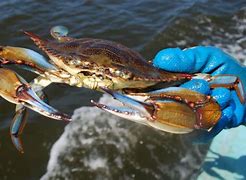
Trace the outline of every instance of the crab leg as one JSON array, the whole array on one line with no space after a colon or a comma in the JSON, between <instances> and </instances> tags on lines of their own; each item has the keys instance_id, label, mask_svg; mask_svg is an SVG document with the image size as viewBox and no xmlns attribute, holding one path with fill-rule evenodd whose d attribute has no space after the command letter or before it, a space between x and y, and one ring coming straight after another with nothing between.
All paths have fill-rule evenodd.
<instances>
[{"instance_id":1,"label":"crab leg","mask_svg":"<svg viewBox=\"0 0 246 180\"><path fill-rule=\"evenodd\" d=\"M24 48L7 46L0 46L0 66L12 65L12 64L20 66L23 68L33 72L40 75L32 81L29 85L34 92L36 93L39 98L47 102L48 100L42 90L50 84L54 82L60 83L65 81L62 79L68 77L66 73L63 72L57 68L52 64L44 57L40 54L32 50ZM27 113L24 104L18 103L16 109L16 113L12 121L10 132L13 143L17 149L21 152L23 152L22 144L20 139L20 135L24 127L26 120Z\"/></svg>"},{"instance_id":2,"label":"crab leg","mask_svg":"<svg viewBox=\"0 0 246 180\"><path fill-rule=\"evenodd\" d=\"M225 87L223 88L231 89L235 90L239 98L241 103L245 103L246 95L243 85L239 77L238 77L234 75L227 74L211 76L210 74L199 73L195 75L197 76L192 77L194 78L192 79L203 79L209 82L210 88Z\"/></svg>"},{"instance_id":3,"label":"crab leg","mask_svg":"<svg viewBox=\"0 0 246 180\"><path fill-rule=\"evenodd\" d=\"M49 72L54 72L58 71L57 68L48 61L47 61L45 57L44 57L40 54L30 49L18 47L6 46L0 46L0 63L1 65L8 64L17 64L35 73L39 74L43 74L48 71Z\"/></svg>"},{"instance_id":4,"label":"crab leg","mask_svg":"<svg viewBox=\"0 0 246 180\"><path fill-rule=\"evenodd\" d=\"M74 82L73 78L71 81L71 75L55 65L51 64L45 57L38 53L30 49L18 47L6 46L0 46L0 66L6 65L10 65L12 64L20 66L23 68L33 72L40 75L40 76L33 80L32 85L31 85L35 92L37 92L43 89L51 83L63 83L70 84L74 83Z\"/></svg>"},{"instance_id":5,"label":"crab leg","mask_svg":"<svg viewBox=\"0 0 246 180\"><path fill-rule=\"evenodd\" d=\"M224 87L230 89L234 89L236 92L239 98L241 103L245 103L245 95L246 97L245 91L242 84L241 80L236 76L232 75L218 75L216 76L212 76L209 81L210 85L211 88Z\"/></svg>"},{"instance_id":6,"label":"crab leg","mask_svg":"<svg viewBox=\"0 0 246 180\"><path fill-rule=\"evenodd\" d=\"M13 144L20 153L24 153L24 151L21 138L20 137L20 136L22 133L26 123L27 113L27 112L26 108L23 106L16 107L16 112L11 124L10 128L10 132L11 138Z\"/></svg>"},{"instance_id":7,"label":"crab leg","mask_svg":"<svg viewBox=\"0 0 246 180\"><path fill-rule=\"evenodd\" d=\"M69 78L71 78L71 75L60 68L53 64L40 54L30 49L18 47L6 46L0 46L0 66L7 65L13 65L11 64L17 65L21 67L42 76L35 79L32 84L37 84L37 86L40 86L45 87L49 85L51 83L65 83L69 84L70 83ZM46 81L51 81L48 85Z\"/></svg>"}]
</instances>

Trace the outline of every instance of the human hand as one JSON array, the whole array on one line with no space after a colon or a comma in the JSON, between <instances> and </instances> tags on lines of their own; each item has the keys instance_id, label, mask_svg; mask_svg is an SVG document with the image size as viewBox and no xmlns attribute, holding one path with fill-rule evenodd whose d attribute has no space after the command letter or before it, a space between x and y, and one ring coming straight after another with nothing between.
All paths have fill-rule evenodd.
<instances>
[{"instance_id":1,"label":"human hand","mask_svg":"<svg viewBox=\"0 0 246 180\"><path fill-rule=\"evenodd\" d=\"M213 75L211 76L226 74L230 74L239 77L242 83L244 88L246 87L246 67L240 64L232 57L217 48L208 46L198 46L191 48L182 50L178 48L170 48L162 50L155 56L153 63L154 66L161 69L174 72L199 73L205 73ZM222 129L236 127L242 124L246 124L246 107L245 103L241 103L237 94L234 90L227 89L222 87L211 90L208 82L204 80L198 79L194 79L192 80L181 85L181 86L189 89L194 90L207 95L211 95L218 102L221 107L222 112L222 116L218 123L214 126L212 130L203 134L206 134L203 139L206 140L210 139L217 135ZM245 97L245 93L243 96Z\"/></svg>"}]
</instances>

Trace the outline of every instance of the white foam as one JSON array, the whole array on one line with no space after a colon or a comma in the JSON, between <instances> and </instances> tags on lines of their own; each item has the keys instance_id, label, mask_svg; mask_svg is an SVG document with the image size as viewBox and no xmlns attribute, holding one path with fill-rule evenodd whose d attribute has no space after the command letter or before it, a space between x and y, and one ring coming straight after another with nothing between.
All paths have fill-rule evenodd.
<instances>
[{"instance_id":1,"label":"white foam","mask_svg":"<svg viewBox=\"0 0 246 180\"><path fill-rule=\"evenodd\" d=\"M95 158L89 158L91 159L86 159L84 160L85 166L89 167L91 170L97 170L99 168L105 168L107 164L107 159L105 158L97 158L93 159Z\"/></svg>"},{"instance_id":2,"label":"white foam","mask_svg":"<svg viewBox=\"0 0 246 180\"><path fill-rule=\"evenodd\" d=\"M235 23L235 26L231 27L235 31L232 33L228 32L227 33L225 29L221 28L219 28L220 33L223 34L224 37L220 38L222 37L218 38L217 36L210 36L212 37L203 42L204 45L213 45L220 48L234 57L246 65L246 50L245 52L246 44L246 39L245 35L246 25L246 19L244 18L240 18L236 15L234 15L232 19L233 23ZM216 33L216 29L212 29L211 31Z\"/></svg>"},{"instance_id":3,"label":"white foam","mask_svg":"<svg viewBox=\"0 0 246 180\"><path fill-rule=\"evenodd\" d=\"M50 157L47 168L47 173L40 179L48 179L54 175L59 175L66 178L68 174L72 172L80 171L81 168L63 168L63 166L60 166L60 158L65 156L66 161L70 161L71 162L76 161L74 155L70 154L78 149L82 151L91 151L85 156L77 157L81 164L83 164L84 168L90 171L95 171L98 169L103 169L110 177L110 170L107 164L108 160L107 156L100 154L100 150L93 148L97 143L97 141L105 143L105 146L112 145L117 148L119 153L123 153L130 150L130 146L134 146L137 142L135 137L131 133L128 129L118 127L119 121L117 117L112 117L108 114L102 111L95 107L82 107L82 108L75 110L73 117L74 121L67 125L64 132L57 142L53 146L50 155ZM112 98L107 95L104 95L99 102L104 103L110 102L112 104ZM120 157L116 157L116 163L121 169L122 165L122 161ZM112 137L107 137L109 133Z\"/></svg>"}]
</instances>

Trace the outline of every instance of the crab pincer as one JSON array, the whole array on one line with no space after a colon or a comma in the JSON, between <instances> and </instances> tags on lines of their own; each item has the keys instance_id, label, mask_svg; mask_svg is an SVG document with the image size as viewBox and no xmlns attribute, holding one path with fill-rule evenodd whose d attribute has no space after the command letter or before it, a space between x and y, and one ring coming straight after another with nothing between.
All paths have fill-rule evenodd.
<instances>
[{"instance_id":1,"label":"crab pincer","mask_svg":"<svg viewBox=\"0 0 246 180\"><path fill-rule=\"evenodd\" d=\"M183 88L177 87L171 87L166 89L145 93L141 93L124 95L118 92L113 91L106 88L102 88L105 92L113 96L117 100L123 103L123 106L120 107L110 106L104 104L100 104L93 101L91 102L98 107L103 110L132 121L150 126L156 129L168 132L180 134L184 133L188 133L196 129L200 129L209 130L217 123L221 116L221 112L219 104L215 100L209 96L204 95L194 91Z\"/></svg>"},{"instance_id":2,"label":"crab pincer","mask_svg":"<svg viewBox=\"0 0 246 180\"><path fill-rule=\"evenodd\" d=\"M68 115L60 112L49 105L43 102L36 94L25 80L12 70L4 68L0 68L0 96L12 103L16 104L20 104L41 114L50 118L58 120L67 121L71 121L71 117ZM12 123L10 132L12 136L12 139L15 146L16 146L18 150L23 151L19 141L14 138L19 136L24 128L25 122L26 110L23 108L19 108L21 109L17 109L17 113L14 118Z\"/></svg>"}]
</instances>

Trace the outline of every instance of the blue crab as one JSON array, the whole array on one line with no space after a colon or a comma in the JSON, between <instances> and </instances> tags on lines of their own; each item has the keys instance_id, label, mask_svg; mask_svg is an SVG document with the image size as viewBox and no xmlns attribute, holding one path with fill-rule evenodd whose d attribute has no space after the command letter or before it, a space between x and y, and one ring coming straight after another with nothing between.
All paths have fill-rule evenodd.
<instances>
[{"instance_id":1,"label":"blue crab","mask_svg":"<svg viewBox=\"0 0 246 180\"><path fill-rule=\"evenodd\" d=\"M172 86L178 85L193 78L204 78L211 82L211 89L214 83L215 86L224 86L224 81L224 77L213 78L208 75L203 75L167 72L154 67L149 63L138 53L118 43L101 39L85 38L78 39L67 36L68 32L67 28L60 26L56 26L51 29L51 34L55 40L45 40L31 32L25 32L41 50L45 52L49 59L32 50L18 47L2 46L0 49L0 61L1 65L16 64L39 75L30 83L33 90L38 94L43 95L42 90L51 83L65 83L72 86L83 87L101 91L105 91L127 104L131 106L135 109L124 112L107 106L98 104L93 101L93 103L102 109L118 115L127 114L137 115L137 118L144 117L145 121L138 121L161 130L176 133L187 133L196 128L211 129L219 119L221 113L217 103L210 97L186 90L174 89L170 91L155 94L149 93L150 91ZM159 116L167 116L162 113L166 109L171 110L170 103L164 99L171 100L176 109L180 114L188 112L186 121L166 118L161 119ZM225 85L230 88L236 87L241 100L243 101L244 94L239 80L233 76L225 76L231 83ZM208 105L210 107L208 112L217 114L212 120L211 117L197 117L205 112ZM132 99L140 96L145 100L138 101ZM24 122L23 118L17 118L20 125ZM16 117L23 117L22 112L16 114ZM170 121L169 126L163 125L166 121ZM20 143L17 141L13 143L18 147ZM24 107L18 104L17 109L21 109ZM187 97L189 93L196 97ZM132 115L125 118L131 119ZM169 114L175 114L175 111ZM141 104L141 106L135 105L136 104ZM140 110L140 114L136 109Z\"/></svg>"}]
</instances>

